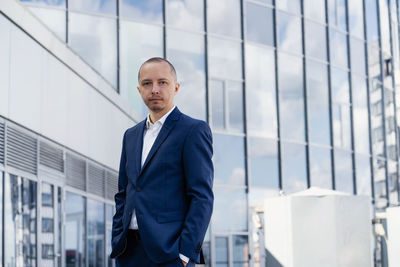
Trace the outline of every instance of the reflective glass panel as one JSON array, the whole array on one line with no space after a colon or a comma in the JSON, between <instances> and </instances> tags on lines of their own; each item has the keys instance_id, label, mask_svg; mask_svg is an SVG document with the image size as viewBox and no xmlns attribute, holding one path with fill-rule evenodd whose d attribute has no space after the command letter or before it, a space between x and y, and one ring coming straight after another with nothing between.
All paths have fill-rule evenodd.
<instances>
[{"instance_id":1,"label":"reflective glass panel","mask_svg":"<svg viewBox=\"0 0 400 267\"><path fill-rule=\"evenodd\" d=\"M389 200L390 204L395 205L397 205L399 199L398 196L398 180L397 165L395 161L389 160L387 161L388 169L388 182L389 196Z\"/></svg>"},{"instance_id":2,"label":"reflective glass panel","mask_svg":"<svg viewBox=\"0 0 400 267\"><path fill-rule=\"evenodd\" d=\"M276 1L276 4L277 8L288 11L294 13L300 13L301 11L301 1L299 0L278 0L280 1Z\"/></svg>"},{"instance_id":3,"label":"reflective glass panel","mask_svg":"<svg viewBox=\"0 0 400 267\"><path fill-rule=\"evenodd\" d=\"M332 189L332 179L331 156L331 150L329 149L312 146L310 146L310 180L311 186L319 187L321 188Z\"/></svg>"},{"instance_id":4,"label":"reflective glass panel","mask_svg":"<svg viewBox=\"0 0 400 267\"><path fill-rule=\"evenodd\" d=\"M384 134L383 121L382 98L382 85L371 79L369 88L370 90L370 104L371 126L371 130L372 148L373 154L379 156L384 157Z\"/></svg>"},{"instance_id":5,"label":"reflective glass panel","mask_svg":"<svg viewBox=\"0 0 400 267\"><path fill-rule=\"evenodd\" d=\"M357 73L362 75L366 75L366 70L365 49L365 42L354 38L350 38L351 66L351 68L352 72Z\"/></svg>"},{"instance_id":6,"label":"reflective glass panel","mask_svg":"<svg viewBox=\"0 0 400 267\"><path fill-rule=\"evenodd\" d=\"M304 96L303 87L303 61L301 57L297 57L287 54L281 53L277 56L279 61L278 68L279 79L280 109L280 117L281 137L287 139L302 141L304 141L305 132L304 125L304 101L303 94Z\"/></svg>"},{"instance_id":7,"label":"reflective glass panel","mask_svg":"<svg viewBox=\"0 0 400 267\"><path fill-rule=\"evenodd\" d=\"M386 121L385 119L385 124L386 144L387 158L392 160L395 161L397 160L396 145L396 132L395 134L396 127L395 118L394 97L395 97L394 93L391 89L387 89L385 86L384 94L385 112Z\"/></svg>"},{"instance_id":8,"label":"reflective glass panel","mask_svg":"<svg viewBox=\"0 0 400 267\"><path fill-rule=\"evenodd\" d=\"M297 144L285 142L282 142L281 147L281 153L282 183L282 188L286 195L288 194L304 190L307 188L306 158L305 146L301 144Z\"/></svg>"},{"instance_id":9,"label":"reflective glass panel","mask_svg":"<svg viewBox=\"0 0 400 267\"><path fill-rule=\"evenodd\" d=\"M215 248L216 256L215 263L216 261L216 266L221 267L228 267L229 265L229 246L228 237L215 237Z\"/></svg>"},{"instance_id":10,"label":"reflective glass panel","mask_svg":"<svg viewBox=\"0 0 400 267\"><path fill-rule=\"evenodd\" d=\"M214 186L214 194L215 198L214 203L214 211L212 217L212 228L214 232L227 232L231 231L234 232L243 231L247 231L247 200L246 193L244 188L234 188L230 187Z\"/></svg>"},{"instance_id":11,"label":"reflective glass panel","mask_svg":"<svg viewBox=\"0 0 400 267\"><path fill-rule=\"evenodd\" d=\"M343 104L333 104L332 109L333 128L334 138L334 146L347 149L351 149L351 131L350 110L350 106Z\"/></svg>"},{"instance_id":12,"label":"reflective glass panel","mask_svg":"<svg viewBox=\"0 0 400 267\"><path fill-rule=\"evenodd\" d=\"M105 266L104 255L105 230L104 219L104 204L100 202L94 200L88 199L87 204L87 219L88 235L87 239L88 245L88 255L89 267L101 267Z\"/></svg>"},{"instance_id":13,"label":"reflective glass panel","mask_svg":"<svg viewBox=\"0 0 400 267\"><path fill-rule=\"evenodd\" d=\"M325 61L327 60L326 37L326 27L323 25L305 19L305 41L306 57L313 57Z\"/></svg>"},{"instance_id":14,"label":"reflective glass panel","mask_svg":"<svg viewBox=\"0 0 400 267\"><path fill-rule=\"evenodd\" d=\"M4 195L5 205L4 226L5 224L4 239L5 243L4 248L4 258L5 266L28 266L33 267L37 266L37 248L36 244L37 240L36 228L37 208L37 191L36 182L10 174L5 178L5 186Z\"/></svg>"},{"instance_id":15,"label":"reflective glass panel","mask_svg":"<svg viewBox=\"0 0 400 267\"><path fill-rule=\"evenodd\" d=\"M335 162L335 189L339 191L345 192L351 194L353 194L353 171L352 156L350 152L345 151L338 149L337 148L334 152Z\"/></svg>"},{"instance_id":16,"label":"reflective glass panel","mask_svg":"<svg viewBox=\"0 0 400 267\"><path fill-rule=\"evenodd\" d=\"M306 75L307 79L307 94L309 137L310 142L319 144L330 145L330 128L329 99L327 69L327 65L308 60L306 65L307 71Z\"/></svg>"},{"instance_id":17,"label":"reflective glass panel","mask_svg":"<svg viewBox=\"0 0 400 267\"><path fill-rule=\"evenodd\" d=\"M380 157L375 157L374 159L373 157L374 189L374 194L375 204L378 210L381 209L386 208L387 204L387 199L386 178L386 160Z\"/></svg>"},{"instance_id":18,"label":"reflective glass panel","mask_svg":"<svg viewBox=\"0 0 400 267\"><path fill-rule=\"evenodd\" d=\"M233 132L243 132L243 126L244 122L243 117L243 89L242 82L227 81L226 84L227 91L228 115L228 120L229 130Z\"/></svg>"},{"instance_id":19,"label":"reflective glass panel","mask_svg":"<svg viewBox=\"0 0 400 267\"><path fill-rule=\"evenodd\" d=\"M379 0L379 11L380 27L381 43L381 47L383 54L388 56L389 59L391 54L390 33L390 26L388 5L387 0Z\"/></svg>"},{"instance_id":20,"label":"reflective glass panel","mask_svg":"<svg viewBox=\"0 0 400 267\"><path fill-rule=\"evenodd\" d=\"M20 2L28 3L32 4L36 4L50 6L65 7L66 1L67 0L20 0Z\"/></svg>"},{"instance_id":21,"label":"reflective glass panel","mask_svg":"<svg viewBox=\"0 0 400 267\"><path fill-rule=\"evenodd\" d=\"M207 32L214 33L239 38L241 37L241 15L240 0L217 0L219 1L211 0L207 0Z\"/></svg>"},{"instance_id":22,"label":"reflective glass panel","mask_svg":"<svg viewBox=\"0 0 400 267\"><path fill-rule=\"evenodd\" d=\"M54 256L56 252L55 249L55 226L54 228L55 220L55 212L56 210L54 204L54 186L50 184L46 183L42 183L41 192L41 211L40 209L42 227L41 232L42 232L40 241L42 248L41 258L41 262L42 266L55 266L55 258Z\"/></svg>"},{"instance_id":23,"label":"reflective glass panel","mask_svg":"<svg viewBox=\"0 0 400 267\"><path fill-rule=\"evenodd\" d=\"M349 81L348 72L337 68L332 67L331 70L331 84L332 96L333 102L340 103L344 103L348 104L350 101L349 85Z\"/></svg>"},{"instance_id":24,"label":"reflective glass panel","mask_svg":"<svg viewBox=\"0 0 400 267\"><path fill-rule=\"evenodd\" d=\"M282 50L294 53L302 54L302 37L301 18L297 16L288 14L284 12L279 12L278 10L277 15L277 22L278 42L277 46Z\"/></svg>"},{"instance_id":25,"label":"reflective glass panel","mask_svg":"<svg viewBox=\"0 0 400 267\"><path fill-rule=\"evenodd\" d=\"M224 95L225 94L224 83L223 81L211 80L210 79L209 85L209 89L211 97L211 109L212 125L213 129L218 129L222 130L226 128L225 114Z\"/></svg>"},{"instance_id":26,"label":"reflective glass panel","mask_svg":"<svg viewBox=\"0 0 400 267\"><path fill-rule=\"evenodd\" d=\"M234 42L210 36L208 39L208 63L209 75L214 78L223 78L237 80L241 80L243 77L242 72L242 60L241 43L237 42Z\"/></svg>"},{"instance_id":27,"label":"reflective glass panel","mask_svg":"<svg viewBox=\"0 0 400 267\"><path fill-rule=\"evenodd\" d=\"M54 9L45 8L37 7L29 7L29 8L34 14L36 16L48 27L63 41L65 42L66 40L66 11Z\"/></svg>"},{"instance_id":28,"label":"reflective glass panel","mask_svg":"<svg viewBox=\"0 0 400 267\"><path fill-rule=\"evenodd\" d=\"M79 0L68 0L68 7L70 10L84 12L90 12L103 13L112 15L116 15L116 12L117 0L83 0L85 1Z\"/></svg>"},{"instance_id":29,"label":"reflective glass panel","mask_svg":"<svg viewBox=\"0 0 400 267\"><path fill-rule=\"evenodd\" d=\"M364 39L364 28L363 7L363 0L350 0L352 1L347 1L348 5L349 25L349 33L361 39Z\"/></svg>"},{"instance_id":30,"label":"reflective glass panel","mask_svg":"<svg viewBox=\"0 0 400 267\"><path fill-rule=\"evenodd\" d=\"M339 66L346 69L348 68L348 53L347 40L347 36L344 34L335 30L329 29L330 35L330 59L332 64Z\"/></svg>"},{"instance_id":31,"label":"reflective glass panel","mask_svg":"<svg viewBox=\"0 0 400 267\"><path fill-rule=\"evenodd\" d=\"M256 137L249 137L249 147L248 151L249 155L250 181L250 185L253 186L271 188L271 190L275 190L279 188L278 144L276 140L266 138Z\"/></svg>"},{"instance_id":32,"label":"reflective glass panel","mask_svg":"<svg viewBox=\"0 0 400 267\"><path fill-rule=\"evenodd\" d=\"M264 44L265 45L274 46L274 35L273 24L274 26L273 17L273 10L270 8L258 5L250 2L246 2L246 37L248 41Z\"/></svg>"},{"instance_id":33,"label":"reflective glass panel","mask_svg":"<svg viewBox=\"0 0 400 267\"><path fill-rule=\"evenodd\" d=\"M196 0L166 0L167 10L167 18L166 20L168 25L183 29L196 30L200 31L204 30L204 2Z\"/></svg>"},{"instance_id":34,"label":"reflective glass panel","mask_svg":"<svg viewBox=\"0 0 400 267\"><path fill-rule=\"evenodd\" d=\"M177 78L181 85L179 92L175 97L175 102L181 111L193 117L200 119L205 119L205 108L206 104L205 95L205 87L206 83L205 76L205 58L204 37L203 35L184 32L173 30L167 30L167 57L175 67L177 72Z\"/></svg>"},{"instance_id":35,"label":"reflective glass panel","mask_svg":"<svg viewBox=\"0 0 400 267\"><path fill-rule=\"evenodd\" d=\"M369 43L372 42L376 41L379 39L378 28L377 3L376 5L377 1L375 0L365 0L366 18L369 18L366 20L367 30L367 39Z\"/></svg>"},{"instance_id":36,"label":"reflective glass panel","mask_svg":"<svg viewBox=\"0 0 400 267\"><path fill-rule=\"evenodd\" d=\"M120 17L130 18L135 20L156 23L163 23L163 0L120 0Z\"/></svg>"},{"instance_id":37,"label":"reflective glass panel","mask_svg":"<svg viewBox=\"0 0 400 267\"><path fill-rule=\"evenodd\" d=\"M107 18L91 16L69 12L69 44L73 50L102 75L112 86L116 87L117 79L117 45L116 20Z\"/></svg>"},{"instance_id":38,"label":"reflective glass panel","mask_svg":"<svg viewBox=\"0 0 400 267\"><path fill-rule=\"evenodd\" d=\"M142 117L146 116L148 112L137 89L138 81L138 72L142 63L148 59L154 57L163 57L163 29L158 26L150 25L128 21L120 20L120 80L121 94L124 98L134 109Z\"/></svg>"},{"instance_id":39,"label":"reflective glass panel","mask_svg":"<svg viewBox=\"0 0 400 267\"><path fill-rule=\"evenodd\" d=\"M366 195L372 197L371 184L371 172L370 161L370 157L365 155L355 154L355 162L357 189L357 194L360 195Z\"/></svg>"},{"instance_id":40,"label":"reflective glass panel","mask_svg":"<svg viewBox=\"0 0 400 267\"><path fill-rule=\"evenodd\" d=\"M355 135L354 141L355 151L358 153L370 154L369 133L368 108L368 105L366 81L364 77L353 75L352 78L352 91L353 109L354 137Z\"/></svg>"},{"instance_id":41,"label":"reflective glass panel","mask_svg":"<svg viewBox=\"0 0 400 267\"><path fill-rule=\"evenodd\" d=\"M246 85L247 131L251 134L261 134L264 136L273 137L277 137L277 124L275 74L275 59L273 50L250 45L246 45Z\"/></svg>"},{"instance_id":42,"label":"reflective glass panel","mask_svg":"<svg viewBox=\"0 0 400 267\"><path fill-rule=\"evenodd\" d=\"M346 0L328 0L328 16L330 25L333 25L345 31L347 31L346 22Z\"/></svg>"},{"instance_id":43,"label":"reflective glass panel","mask_svg":"<svg viewBox=\"0 0 400 267\"><path fill-rule=\"evenodd\" d=\"M303 0L304 6L304 13L305 17L325 23L326 19L325 18L325 1L305 0Z\"/></svg>"},{"instance_id":44,"label":"reflective glass panel","mask_svg":"<svg viewBox=\"0 0 400 267\"><path fill-rule=\"evenodd\" d=\"M114 213L114 207L111 205L107 204L105 205L106 209L105 219L106 225L106 249L107 265L108 267L112 267L115 260L110 258L109 254L110 256L112 249L111 245L112 231L112 221Z\"/></svg>"},{"instance_id":45,"label":"reflective glass panel","mask_svg":"<svg viewBox=\"0 0 400 267\"><path fill-rule=\"evenodd\" d=\"M249 254L250 250L249 249L249 245L248 236L246 235L233 235L232 238L233 262L233 266L236 267L248 266L249 262Z\"/></svg>"},{"instance_id":46,"label":"reflective glass panel","mask_svg":"<svg viewBox=\"0 0 400 267\"><path fill-rule=\"evenodd\" d=\"M73 267L81 267L86 266L86 231L85 214L86 199L79 195L72 193L68 192L66 193L65 210L65 237L64 241L65 255L66 266Z\"/></svg>"},{"instance_id":47,"label":"reflective glass panel","mask_svg":"<svg viewBox=\"0 0 400 267\"><path fill-rule=\"evenodd\" d=\"M244 142L244 138L239 136L235 136L222 134L213 134L214 150L214 154L213 159L215 170L214 179L215 177L215 184L243 185L245 185L245 175Z\"/></svg>"}]
</instances>

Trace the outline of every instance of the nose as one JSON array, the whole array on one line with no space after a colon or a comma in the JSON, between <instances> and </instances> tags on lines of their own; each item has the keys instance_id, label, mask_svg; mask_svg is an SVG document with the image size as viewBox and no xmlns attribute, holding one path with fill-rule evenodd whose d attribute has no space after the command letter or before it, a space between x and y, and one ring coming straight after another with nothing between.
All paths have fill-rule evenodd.
<instances>
[{"instance_id":1,"label":"nose","mask_svg":"<svg viewBox=\"0 0 400 267\"><path fill-rule=\"evenodd\" d=\"M153 84L152 90L152 94L159 94L159 87L156 83L154 86Z\"/></svg>"}]
</instances>

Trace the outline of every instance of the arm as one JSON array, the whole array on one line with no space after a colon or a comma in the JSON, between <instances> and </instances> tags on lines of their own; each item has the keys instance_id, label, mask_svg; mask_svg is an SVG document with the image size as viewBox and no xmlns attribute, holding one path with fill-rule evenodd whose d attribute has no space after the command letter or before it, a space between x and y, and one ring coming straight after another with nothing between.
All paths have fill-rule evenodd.
<instances>
[{"instance_id":1,"label":"arm","mask_svg":"<svg viewBox=\"0 0 400 267\"><path fill-rule=\"evenodd\" d=\"M123 138L122 149L119 171L118 184L118 191L115 195L116 212L113 217L112 234L112 245L114 248L114 238L123 231L123 225L122 218L125 204L126 188L127 184L126 165L126 157L125 142L126 131Z\"/></svg>"},{"instance_id":2,"label":"arm","mask_svg":"<svg viewBox=\"0 0 400 267\"><path fill-rule=\"evenodd\" d=\"M214 198L212 189L213 181L213 169L212 156L213 152L211 131L209 127L204 121L197 124L192 128L185 141L183 151L183 162L186 185L186 194L190 202L188 210L181 233L180 248L180 253L186 256L196 262L199 262L199 255L203 240L211 217L213 206L213 202Z\"/></svg>"}]
</instances>

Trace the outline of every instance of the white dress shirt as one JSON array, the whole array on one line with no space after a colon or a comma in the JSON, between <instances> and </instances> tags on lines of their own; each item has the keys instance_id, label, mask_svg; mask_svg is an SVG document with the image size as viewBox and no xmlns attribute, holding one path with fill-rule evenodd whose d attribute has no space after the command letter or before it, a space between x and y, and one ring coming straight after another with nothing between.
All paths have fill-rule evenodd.
<instances>
[{"instance_id":1,"label":"white dress shirt","mask_svg":"<svg viewBox=\"0 0 400 267\"><path fill-rule=\"evenodd\" d=\"M173 110L174 110L175 106L173 106L173 108L164 115L157 121L153 124L150 119L150 115L147 116L147 117L143 138L143 145L142 152L141 167L142 167L160 131L166 119ZM133 211L129 228L132 229L138 229L136 214L134 209ZM187 263L190 259L185 256L179 253L180 258L183 260Z\"/></svg>"}]
</instances>

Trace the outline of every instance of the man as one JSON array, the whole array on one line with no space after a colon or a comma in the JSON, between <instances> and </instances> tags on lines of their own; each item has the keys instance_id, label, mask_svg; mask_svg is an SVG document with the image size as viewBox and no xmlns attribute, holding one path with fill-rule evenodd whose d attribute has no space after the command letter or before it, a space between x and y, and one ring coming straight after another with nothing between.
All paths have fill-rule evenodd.
<instances>
[{"instance_id":1,"label":"man","mask_svg":"<svg viewBox=\"0 0 400 267\"><path fill-rule=\"evenodd\" d=\"M212 214L213 202L212 185L213 181L212 146L212 136L209 126L203 121L197 120L183 114L174 105L174 97L181 86L177 82L175 69L169 61L161 58L151 58L142 64L138 74L139 84L137 88L144 102L148 108L149 114L146 119L124 133L118 183L118 192L115 196L116 210L113 220L111 257L116 259L117 266L192 266L200 262L201 246Z\"/></svg>"}]
</instances>

